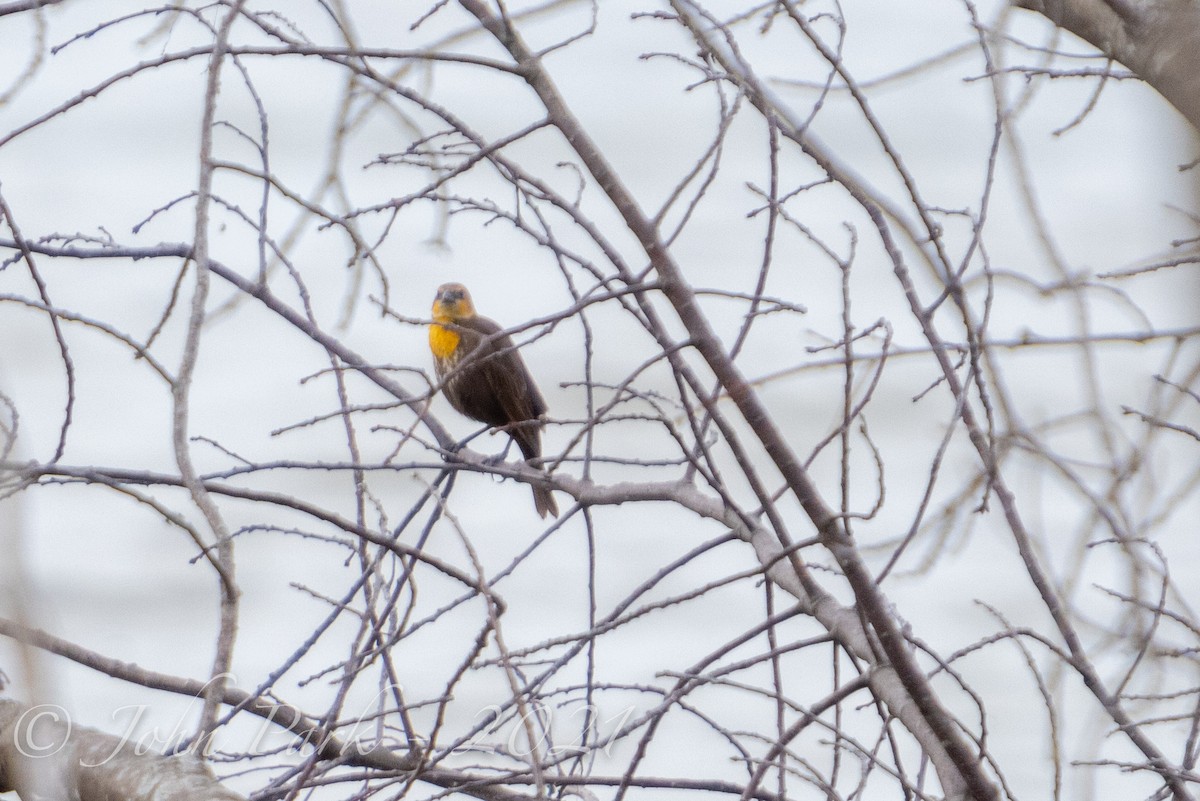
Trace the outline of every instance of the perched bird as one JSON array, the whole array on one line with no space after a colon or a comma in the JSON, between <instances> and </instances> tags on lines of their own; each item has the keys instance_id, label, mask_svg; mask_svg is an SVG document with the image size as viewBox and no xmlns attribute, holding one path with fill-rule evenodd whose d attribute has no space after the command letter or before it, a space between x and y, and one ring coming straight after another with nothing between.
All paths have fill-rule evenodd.
<instances>
[{"instance_id":1,"label":"perched bird","mask_svg":"<svg viewBox=\"0 0 1200 801\"><path fill-rule=\"evenodd\" d=\"M445 283L437 289L432 308L433 323L429 329L429 340L437 376L443 385L442 390L452 406L463 415L507 432L519 446L526 460L540 458L542 419L547 410L546 404L509 335L493 320L477 315L469 293L461 283ZM544 518L547 513L558 517L557 504L548 488L533 486L536 511Z\"/></svg>"}]
</instances>

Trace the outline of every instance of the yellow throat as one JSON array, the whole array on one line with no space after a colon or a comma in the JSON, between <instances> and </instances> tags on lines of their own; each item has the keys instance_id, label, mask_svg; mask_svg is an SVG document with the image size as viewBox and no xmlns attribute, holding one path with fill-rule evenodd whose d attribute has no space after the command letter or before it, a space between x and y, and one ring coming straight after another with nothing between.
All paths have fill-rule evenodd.
<instances>
[{"instance_id":1,"label":"yellow throat","mask_svg":"<svg viewBox=\"0 0 1200 801\"><path fill-rule=\"evenodd\" d=\"M438 323L452 323L452 317L442 309L440 304L435 302L433 309L433 318L435 322L429 327L429 342L432 353L436 358L443 359L450 357L456 349L460 340L460 334Z\"/></svg>"}]
</instances>

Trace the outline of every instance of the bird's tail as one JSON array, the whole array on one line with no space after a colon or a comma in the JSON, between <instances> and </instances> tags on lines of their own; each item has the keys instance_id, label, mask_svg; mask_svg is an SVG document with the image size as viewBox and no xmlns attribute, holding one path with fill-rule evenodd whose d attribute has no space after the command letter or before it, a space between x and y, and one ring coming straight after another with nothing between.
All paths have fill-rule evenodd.
<instances>
[{"instance_id":1,"label":"bird's tail","mask_svg":"<svg viewBox=\"0 0 1200 801\"><path fill-rule=\"evenodd\" d=\"M540 444L541 424L540 420L523 421L510 428L510 433L519 446L526 461L540 470L541 442ZM555 518L559 515L558 508L550 489L533 485L532 489L537 512L544 519L548 513Z\"/></svg>"},{"instance_id":2,"label":"bird's tail","mask_svg":"<svg viewBox=\"0 0 1200 801\"><path fill-rule=\"evenodd\" d=\"M539 421L533 420L508 425L508 432L518 445L526 461L537 459L541 454L541 430Z\"/></svg>"},{"instance_id":3,"label":"bird's tail","mask_svg":"<svg viewBox=\"0 0 1200 801\"><path fill-rule=\"evenodd\" d=\"M557 505L550 489L538 486L533 486L532 488L536 510L541 518L545 518L548 513L553 517L557 517L559 513Z\"/></svg>"}]
</instances>

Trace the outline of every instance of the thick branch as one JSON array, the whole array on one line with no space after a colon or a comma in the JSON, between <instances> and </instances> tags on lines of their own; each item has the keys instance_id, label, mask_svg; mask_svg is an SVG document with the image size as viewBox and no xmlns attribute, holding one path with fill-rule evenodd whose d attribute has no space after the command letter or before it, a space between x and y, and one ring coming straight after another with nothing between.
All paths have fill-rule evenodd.
<instances>
[{"instance_id":1,"label":"thick branch","mask_svg":"<svg viewBox=\"0 0 1200 801\"><path fill-rule=\"evenodd\" d=\"M1155 2L1134 4L1115 0L1014 0L1014 5L1041 14L1055 24L1095 46L1105 54L1129 68L1156 90L1186 118L1196 130L1200 132L1200 4L1189 0L1159 0Z\"/></svg>"},{"instance_id":2,"label":"thick branch","mask_svg":"<svg viewBox=\"0 0 1200 801\"><path fill-rule=\"evenodd\" d=\"M14 790L24 799L76 799L80 801L108 801L118 798L128 801L243 801L242 797L221 785L200 759L189 753L172 756L140 752L135 743L95 730L72 726L57 707L41 706L30 707L12 700L0 699L0 792Z\"/></svg>"},{"instance_id":3,"label":"thick branch","mask_svg":"<svg viewBox=\"0 0 1200 801\"><path fill-rule=\"evenodd\" d=\"M12 701L0 700L0 792L15 789L23 799L77 799L81 801L110 801L118 798L133 801L240 801L241 797L219 785L199 760L189 755L169 758L152 753L131 761L134 749L114 736L79 728L65 734L53 714L24 713L26 708ZM423 767L422 755L358 740L346 742L324 732L319 723L289 703L273 703L225 683L221 700L227 705L241 708L297 735L301 741L317 749L320 758L394 774L417 772L421 781L489 801L528 801L529 797L488 783L477 774L445 768ZM148 687L192 697L201 698L210 683L163 674L101 655L40 630L28 628L0 618L0 634L54 653L111 676ZM63 745L50 760L49 748L31 760L23 751L38 753L34 747ZM140 789L151 780L166 782L162 788ZM35 724L40 727L31 733L16 727ZM78 796L63 790L80 789ZM58 708L44 707L42 713Z\"/></svg>"},{"instance_id":4,"label":"thick branch","mask_svg":"<svg viewBox=\"0 0 1200 801\"><path fill-rule=\"evenodd\" d=\"M0 5L0 17L12 14L21 13L32 10L39 9L45 6L56 5L64 0L16 0L15 2L11 2Z\"/></svg>"}]
</instances>

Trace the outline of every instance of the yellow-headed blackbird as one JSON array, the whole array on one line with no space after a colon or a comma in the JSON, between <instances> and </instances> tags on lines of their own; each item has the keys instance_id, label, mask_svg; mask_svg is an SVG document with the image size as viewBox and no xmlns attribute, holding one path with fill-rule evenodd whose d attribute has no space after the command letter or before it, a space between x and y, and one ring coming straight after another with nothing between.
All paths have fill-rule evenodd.
<instances>
[{"instance_id":1,"label":"yellow-headed blackbird","mask_svg":"<svg viewBox=\"0 0 1200 801\"><path fill-rule=\"evenodd\" d=\"M542 417L547 411L546 404L509 335L493 320L477 315L469 293L461 283L446 283L438 288L432 307L433 324L429 328L429 341L437 374L446 398L457 411L472 419L506 431L518 444L527 461L541 456ZM549 489L533 486L536 511L544 518L547 513L557 517L558 509Z\"/></svg>"}]
</instances>

